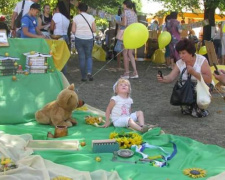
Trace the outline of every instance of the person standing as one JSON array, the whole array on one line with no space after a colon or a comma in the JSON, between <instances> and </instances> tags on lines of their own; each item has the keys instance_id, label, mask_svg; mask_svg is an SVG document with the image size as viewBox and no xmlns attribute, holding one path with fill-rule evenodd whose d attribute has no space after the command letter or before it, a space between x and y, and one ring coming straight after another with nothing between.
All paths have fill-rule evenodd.
<instances>
[{"instance_id":1,"label":"person standing","mask_svg":"<svg viewBox=\"0 0 225 180\"><path fill-rule=\"evenodd\" d=\"M50 13L50 6L49 4L45 4L43 8L43 14L42 12L38 19L38 26L41 31L44 35L49 36L50 34L50 28L52 17L52 15Z\"/></svg>"},{"instance_id":2,"label":"person standing","mask_svg":"<svg viewBox=\"0 0 225 180\"><path fill-rule=\"evenodd\" d=\"M53 34L59 36L61 36L64 41L66 42L68 47L69 47L69 43L68 30L70 23L70 16L66 9L65 5L63 1L59 1L56 7L56 10L53 16L51 21L50 30L53 31ZM62 70L62 71L65 75L67 72L67 66L66 63Z\"/></svg>"},{"instance_id":3,"label":"person standing","mask_svg":"<svg viewBox=\"0 0 225 180\"><path fill-rule=\"evenodd\" d=\"M133 56L134 50L132 49L124 49L123 53L124 63L124 67L125 71L123 75L120 76L123 78L127 78L125 79L133 78L137 78L139 77L138 74L136 67L136 63L135 61L134 54ZM122 20L120 24L118 24L127 27L131 24L137 22L137 16L136 12L135 3L134 3L130 0L125 0L123 3L124 13L122 16ZM130 60L133 68L133 73L130 77L129 72L129 62Z\"/></svg>"},{"instance_id":4,"label":"person standing","mask_svg":"<svg viewBox=\"0 0 225 180\"><path fill-rule=\"evenodd\" d=\"M36 18L40 10L40 5L36 3L33 3L30 7L30 9L28 13L22 17L21 22L22 25L21 26L22 29L21 34L21 38L45 38L45 37L41 32L38 27L37 18Z\"/></svg>"},{"instance_id":5,"label":"person standing","mask_svg":"<svg viewBox=\"0 0 225 180\"><path fill-rule=\"evenodd\" d=\"M73 17L72 31L75 35L75 46L77 50L78 54L79 64L82 78L81 81L87 81L87 78L89 81L93 81L92 70L93 63L92 56L92 51L94 43L94 37L93 32L97 31L96 30L95 18L91 15L87 14L88 6L84 3L79 3L78 8L79 14Z\"/></svg>"},{"instance_id":6,"label":"person standing","mask_svg":"<svg viewBox=\"0 0 225 180\"><path fill-rule=\"evenodd\" d=\"M121 19L122 11L120 7L118 10L117 16L115 16L119 19L116 19L116 26L115 33L116 31L115 37L115 41L114 48L113 48L115 53L114 56L116 56L117 60L117 68L119 71L124 69L121 68L121 52L123 49L123 41L119 39L117 39L117 35L122 28L122 30L126 28L122 26L120 26L117 24L120 23L122 18Z\"/></svg>"},{"instance_id":7,"label":"person standing","mask_svg":"<svg viewBox=\"0 0 225 180\"><path fill-rule=\"evenodd\" d=\"M21 37L21 27L19 28L18 29L15 25L15 21L18 16L22 10L23 2L23 0L17 3L15 8L14 8L11 20L11 28L10 28L12 32L11 31L12 37ZM37 3L40 1L38 0L24 0L24 5L23 12L22 16L23 16L29 12L30 8L30 7L33 3Z\"/></svg>"},{"instance_id":8,"label":"person standing","mask_svg":"<svg viewBox=\"0 0 225 180\"><path fill-rule=\"evenodd\" d=\"M181 37L180 34L182 31L180 23L177 19L177 12L171 12L170 17L170 19L166 25L166 28L168 32L170 32L172 38L170 44L169 43L170 51L171 65L173 66L175 61L176 62L179 58L179 55L175 48L176 44L180 41Z\"/></svg>"},{"instance_id":9,"label":"person standing","mask_svg":"<svg viewBox=\"0 0 225 180\"><path fill-rule=\"evenodd\" d=\"M222 46L221 57L222 55L221 60L221 64L224 64L225 60L225 32L223 32L224 27L225 25L225 21L222 21L221 28L221 42Z\"/></svg>"},{"instance_id":10,"label":"person standing","mask_svg":"<svg viewBox=\"0 0 225 180\"><path fill-rule=\"evenodd\" d=\"M166 66L171 69L172 68L171 65L170 52L169 43L165 48L166 52L165 50L165 56ZM168 22L169 22L170 18L170 15L167 15L165 18L165 22L163 26L162 27L162 31L167 31L166 27Z\"/></svg>"},{"instance_id":11,"label":"person standing","mask_svg":"<svg viewBox=\"0 0 225 180\"><path fill-rule=\"evenodd\" d=\"M218 61L221 63L221 46L222 48L221 39L221 25L220 23L215 27L214 36L211 38L213 38L213 42L215 49L215 53L216 51Z\"/></svg>"}]
</instances>

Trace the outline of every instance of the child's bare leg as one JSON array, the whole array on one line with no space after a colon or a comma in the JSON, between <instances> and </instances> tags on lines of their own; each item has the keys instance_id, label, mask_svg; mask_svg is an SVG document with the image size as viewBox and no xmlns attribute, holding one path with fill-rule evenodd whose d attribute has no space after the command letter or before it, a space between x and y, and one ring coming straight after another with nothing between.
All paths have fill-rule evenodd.
<instances>
[{"instance_id":1,"label":"child's bare leg","mask_svg":"<svg viewBox=\"0 0 225 180\"><path fill-rule=\"evenodd\" d=\"M142 127L140 126L131 119L129 119L128 123L129 127L130 127L135 130L140 131L142 130Z\"/></svg>"},{"instance_id":2,"label":"child's bare leg","mask_svg":"<svg viewBox=\"0 0 225 180\"><path fill-rule=\"evenodd\" d=\"M137 111L136 113L138 121L141 127L145 124L144 119L144 113L141 111Z\"/></svg>"}]
</instances>

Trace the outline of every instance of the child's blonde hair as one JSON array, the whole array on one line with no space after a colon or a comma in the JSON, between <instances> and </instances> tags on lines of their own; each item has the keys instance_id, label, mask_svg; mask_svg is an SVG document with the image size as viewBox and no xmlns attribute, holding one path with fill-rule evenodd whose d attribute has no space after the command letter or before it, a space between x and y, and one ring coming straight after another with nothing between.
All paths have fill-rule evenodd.
<instances>
[{"instance_id":1,"label":"child's blonde hair","mask_svg":"<svg viewBox=\"0 0 225 180\"><path fill-rule=\"evenodd\" d=\"M116 91L117 89L119 84L124 83L128 84L129 88L128 97L130 96L131 92L131 88L130 81L126 79L122 78L118 79L118 80L113 86L113 90L115 95L117 95Z\"/></svg>"}]
</instances>

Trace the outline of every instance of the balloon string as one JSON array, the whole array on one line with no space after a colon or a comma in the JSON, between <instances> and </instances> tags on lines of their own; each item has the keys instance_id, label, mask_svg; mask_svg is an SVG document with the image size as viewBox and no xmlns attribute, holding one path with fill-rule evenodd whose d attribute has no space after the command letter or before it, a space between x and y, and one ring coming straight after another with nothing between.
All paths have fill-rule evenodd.
<instances>
[{"instance_id":1,"label":"balloon string","mask_svg":"<svg viewBox=\"0 0 225 180\"><path fill-rule=\"evenodd\" d=\"M118 53L117 54L115 57L111 58L108 62L104 65L96 72L92 75L94 77L95 76L100 72L113 60L114 60L114 58L116 57L124 51L124 49L122 50ZM80 87L82 87L85 83L86 85L87 81L83 82L74 90L78 92Z\"/></svg>"}]
</instances>

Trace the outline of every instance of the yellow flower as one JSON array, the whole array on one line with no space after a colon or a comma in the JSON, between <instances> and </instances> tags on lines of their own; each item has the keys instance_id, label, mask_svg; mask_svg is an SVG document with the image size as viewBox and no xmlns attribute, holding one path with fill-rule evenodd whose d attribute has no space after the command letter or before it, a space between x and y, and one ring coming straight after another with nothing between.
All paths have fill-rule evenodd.
<instances>
[{"instance_id":1,"label":"yellow flower","mask_svg":"<svg viewBox=\"0 0 225 180\"><path fill-rule=\"evenodd\" d=\"M2 158L1 163L2 165L6 165L12 162L13 161L9 158Z\"/></svg>"},{"instance_id":2,"label":"yellow flower","mask_svg":"<svg viewBox=\"0 0 225 180\"><path fill-rule=\"evenodd\" d=\"M88 110L87 106L84 105L84 106L74 109L77 111L87 111Z\"/></svg>"},{"instance_id":3,"label":"yellow flower","mask_svg":"<svg viewBox=\"0 0 225 180\"><path fill-rule=\"evenodd\" d=\"M201 178L206 176L206 171L200 168L187 168L189 169L185 169L183 170L183 174L184 174L192 178Z\"/></svg>"},{"instance_id":4,"label":"yellow flower","mask_svg":"<svg viewBox=\"0 0 225 180\"><path fill-rule=\"evenodd\" d=\"M118 135L118 133L114 132L112 132L109 137L111 139L113 139L117 137Z\"/></svg>"},{"instance_id":5,"label":"yellow flower","mask_svg":"<svg viewBox=\"0 0 225 180\"><path fill-rule=\"evenodd\" d=\"M97 126L101 123L106 122L101 118L103 117L96 117L90 116L86 116L85 119L86 124L94 125Z\"/></svg>"},{"instance_id":6,"label":"yellow flower","mask_svg":"<svg viewBox=\"0 0 225 180\"><path fill-rule=\"evenodd\" d=\"M116 139L116 140L119 144L120 148L124 149L129 148L133 145L140 145L142 142L142 136L138 134L133 132L123 133L117 134L119 133L113 132L109 135L110 139Z\"/></svg>"}]
</instances>

